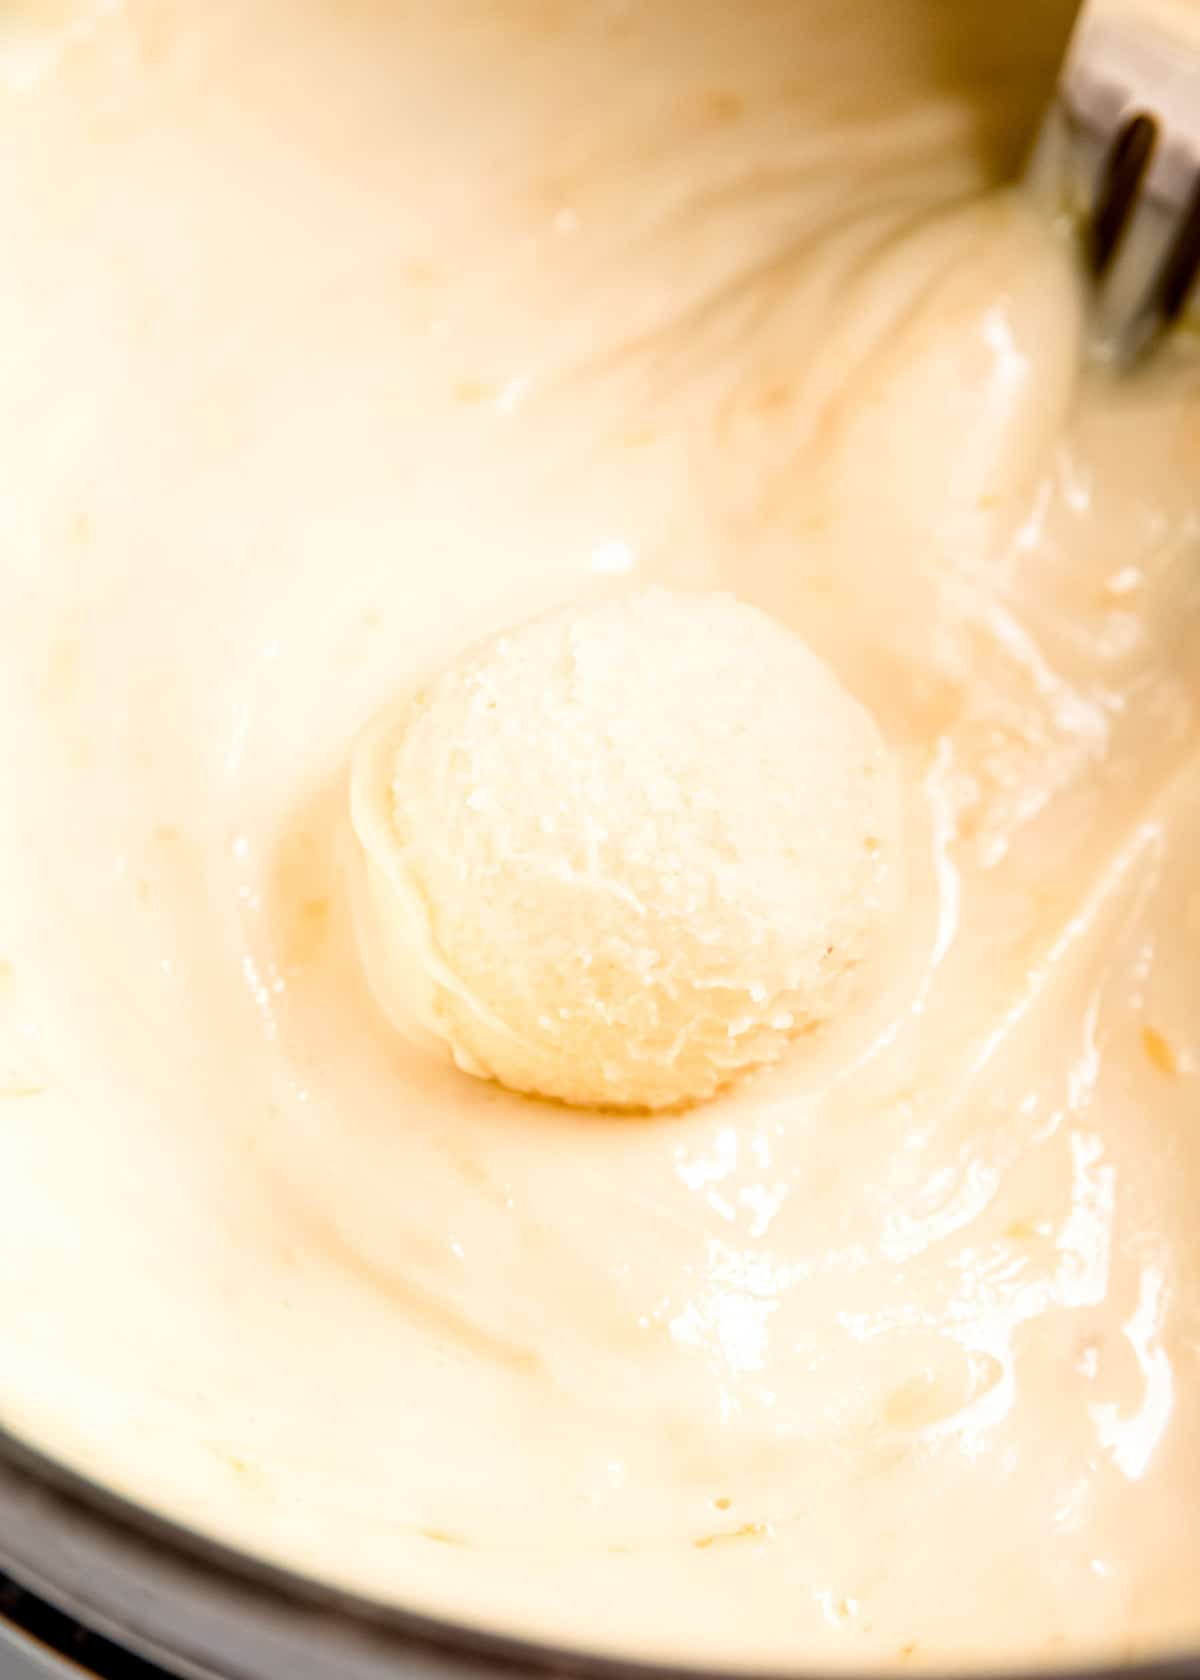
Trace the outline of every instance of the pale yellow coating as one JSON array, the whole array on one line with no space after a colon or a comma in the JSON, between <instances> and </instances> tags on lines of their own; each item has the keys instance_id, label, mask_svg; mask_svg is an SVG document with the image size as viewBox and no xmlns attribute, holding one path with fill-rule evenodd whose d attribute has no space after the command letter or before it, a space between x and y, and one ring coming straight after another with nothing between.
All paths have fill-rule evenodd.
<instances>
[{"instance_id":1,"label":"pale yellow coating","mask_svg":"<svg viewBox=\"0 0 1200 1680\"><path fill-rule=\"evenodd\" d=\"M353 818L367 879L356 897L359 936L376 993L396 1023L443 1040L465 1071L574 1105L659 1109L708 1097L741 1073L777 1059L791 1041L843 1007L899 881L902 848L895 772L875 722L796 633L732 597L653 589L543 617L473 650L385 718L355 753Z\"/></svg>"}]
</instances>

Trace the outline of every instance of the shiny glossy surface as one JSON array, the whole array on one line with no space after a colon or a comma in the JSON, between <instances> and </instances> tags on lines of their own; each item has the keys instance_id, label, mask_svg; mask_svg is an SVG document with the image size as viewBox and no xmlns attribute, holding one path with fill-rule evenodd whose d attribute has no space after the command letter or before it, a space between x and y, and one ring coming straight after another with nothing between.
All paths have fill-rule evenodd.
<instances>
[{"instance_id":1,"label":"shiny glossy surface","mask_svg":"<svg viewBox=\"0 0 1200 1680\"><path fill-rule=\"evenodd\" d=\"M1199 1042L1200 369L1188 345L1120 388L1080 363L1080 299L1070 261L1016 197L994 192L1045 92L1065 21L1040 5L1002 23L988 4L554 3L177 8L133 2L50 28L34 5L7 50L0 146L32 162L0 190L11 249L0 304L5 369L0 747L11 818L1 829L0 1420L68 1461L201 1529L365 1593L525 1633L650 1656L781 1667L1119 1658L1194 1641L1200 1422ZM351 738L380 703L475 635L620 577L731 587L797 626L875 713L905 770L915 867L911 917L862 1005L751 1087L681 1119L620 1123L521 1102L404 1051L374 1011L349 940L330 843Z\"/></svg>"}]
</instances>

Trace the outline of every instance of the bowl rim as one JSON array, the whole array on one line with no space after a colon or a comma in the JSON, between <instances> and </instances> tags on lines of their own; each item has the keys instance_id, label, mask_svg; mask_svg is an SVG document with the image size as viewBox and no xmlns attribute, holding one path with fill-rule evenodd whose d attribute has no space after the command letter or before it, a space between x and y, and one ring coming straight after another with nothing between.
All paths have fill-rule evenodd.
<instances>
[{"instance_id":1,"label":"bowl rim","mask_svg":"<svg viewBox=\"0 0 1200 1680\"><path fill-rule=\"evenodd\" d=\"M395 1606L335 1587L192 1530L54 1460L0 1426L0 1570L20 1586L89 1630L187 1680L379 1680L402 1672L428 1680L503 1680L517 1676L571 1676L586 1680L729 1680L734 1671L619 1657L521 1638ZM1032 1680L1043 1674L1069 1680L1200 1680L1200 1649L1131 1663L1075 1664L1043 1671L1029 1664L1018 1670L970 1670L970 1680ZM826 1680L826 1671L796 1669L784 1671L736 1671L737 1680ZM878 1680L883 1671L839 1670L827 1680Z\"/></svg>"}]
</instances>

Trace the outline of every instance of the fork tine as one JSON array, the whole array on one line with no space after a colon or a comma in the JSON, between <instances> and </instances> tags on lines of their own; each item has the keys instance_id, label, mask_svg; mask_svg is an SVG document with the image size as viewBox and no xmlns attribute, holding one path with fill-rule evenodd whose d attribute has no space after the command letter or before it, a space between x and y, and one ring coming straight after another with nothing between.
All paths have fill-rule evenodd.
<instances>
[{"instance_id":1,"label":"fork tine","mask_svg":"<svg viewBox=\"0 0 1200 1680\"><path fill-rule=\"evenodd\" d=\"M1091 236L1088 256L1095 276L1099 277L1107 268L1151 163L1158 136L1157 126L1153 118L1140 113L1126 122L1119 130L1107 156L1094 195L1095 210L1090 225Z\"/></svg>"},{"instance_id":2,"label":"fork tine","mask_svg":"<svg viewBox=\"0 0 1200 1680\"><path fill-rule=\"evenodd\" d=\"M1124 366L1137 358L1164 323L1163 295L1165 274L1179 235L1179 211L1146 190L1135 194L1117 236L1107 264L1098 279L1093 318L1093 340L1100 356Z\"/></svg>"},{"instance_id":3,"label":"fork tine","mask_svg":"<svg viewBox=\"0 0 1200 1680\"><path fill-rule=\"evenodd\" d=\"M1200 265L1200 44L1104 0L1084 0L1053 98L1026 172L1031 191L1051 216L1071 221L1079 233L1095 288L1090 334L1097 354L1123 368L1136 360L1185 308Z\"/></svg>"},{"instance_id":4,"label":"fork tine","mask_svg":"<svg viewBox=\"0 0 1200 1680\"><path fill-rule=\"evenodd\" d=\"M1176 243L1169 258L1163 284L1162 312L1168 323L1181 315L1187 306L1200 271L1200 169L1198 169L1194 186Z\"/></svg>"}]
</instances>

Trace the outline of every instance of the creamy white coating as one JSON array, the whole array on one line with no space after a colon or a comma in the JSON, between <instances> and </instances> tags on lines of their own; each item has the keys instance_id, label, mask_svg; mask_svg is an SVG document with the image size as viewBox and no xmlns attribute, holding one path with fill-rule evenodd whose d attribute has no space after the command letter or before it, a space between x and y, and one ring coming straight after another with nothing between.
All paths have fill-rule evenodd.
<instances>
[{"instance_id":1,"label":"creamy white coating","mask_svg":"<svg viewBox=\"0 0 1200 1680\"><path fill-rule=\"evenodd\" d=\"M897 774L875 722L792 630L730 595L653 589L563 608L507 630L451 661L428 686L389 705L351 754L344 862L360 953L375 996L395 1026L416 1042L449 1052L462 1071L531 1095L611 1109L652 1111L704 1100L745 1073L777 1061L795 1039L848 1008L903 901L904 847Z\"/></svg>"},{"instance_id":2,"label":"creamy white coating","mask_svg":"<svg viewBox=\"0 0 1200 1680\"><path fill-rule=\"evenodd\" d=\"M927 1664L1143 1655L1200 1638L1194 1582L1200 1503L1200 980L1200 365L1188 343L1123 387L1081 367L1077 282L1062 248L998 182L1014 168L1059 50L1067 7L964 0L476 0L66 5L26 0L0 33L1 222L0 490L0 960L0 1422L118 1488L221 1537L392 1601L603 1648L738 1664ZM907 784L913 900L876 992L773 1072L687 1116L631 1124L522 1101L409 1053L376 1017L338 896L331 837L350 742L401 682L424 683L464 642L581 594L652 582L733 590L797 628L879 720Z\"/></svg>"}]
</instances>

